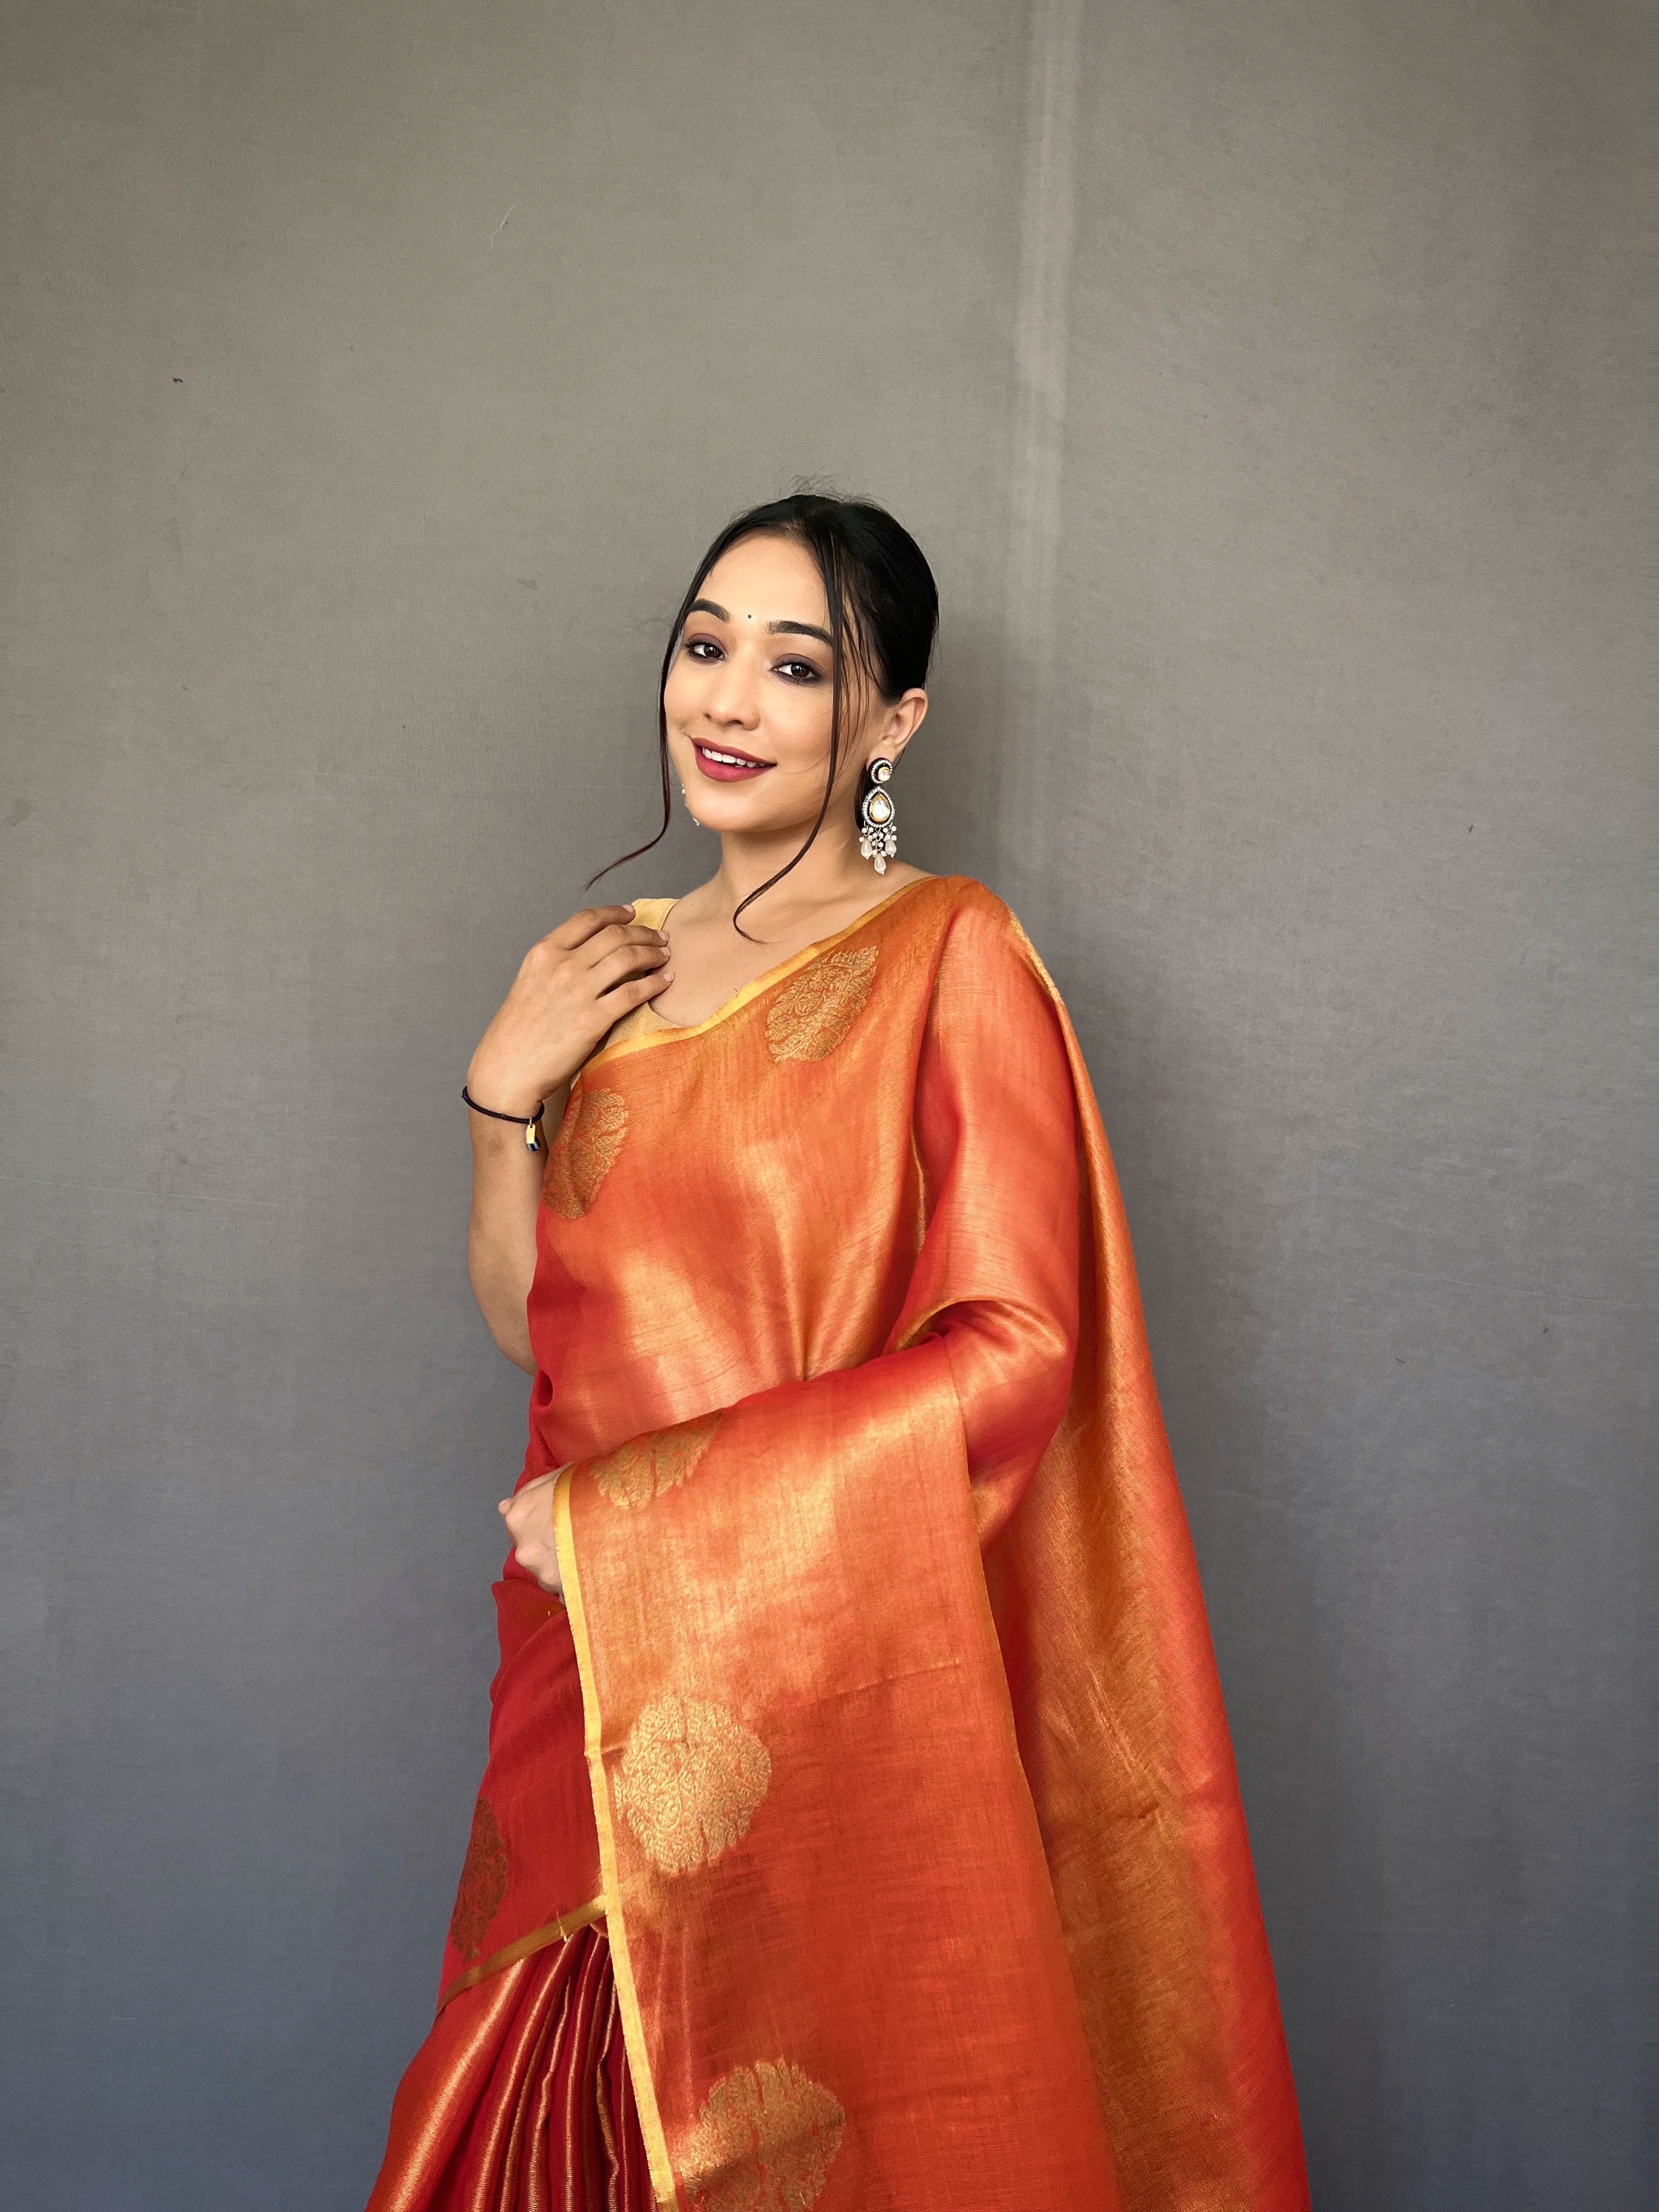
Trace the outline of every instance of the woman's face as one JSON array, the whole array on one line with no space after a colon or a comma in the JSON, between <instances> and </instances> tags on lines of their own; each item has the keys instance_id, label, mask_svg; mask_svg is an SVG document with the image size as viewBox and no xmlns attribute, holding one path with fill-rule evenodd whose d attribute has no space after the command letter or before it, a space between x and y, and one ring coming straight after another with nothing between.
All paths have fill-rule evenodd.
<instances>
[{"instance_id":1,"label":"woman's face","mask_svg":"<svg viewBox=\"0 0 1659 2212\"><path fill-rule=\"evenodd\" d=\"M822 804L830 743L832 657L825 593L815 559L795 540L757 534L732 545L709 572L687 617L663 693L670 753L696 819L720 833L809 830ZM860 684L849 669L843 703L844 750L836 796L850 813L860 770L889 738L892 756L921 715L910 708L896 743L895 708Z\"/></svg>"}]
</instances>

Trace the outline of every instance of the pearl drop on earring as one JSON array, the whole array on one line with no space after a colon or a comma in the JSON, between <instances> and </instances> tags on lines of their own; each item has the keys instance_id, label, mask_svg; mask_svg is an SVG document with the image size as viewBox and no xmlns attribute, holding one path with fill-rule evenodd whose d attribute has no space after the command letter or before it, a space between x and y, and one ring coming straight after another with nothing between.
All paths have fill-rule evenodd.
<instances>
[{"instance_id":1,"label":"pearl drop on earring","mask_svg":"<svg viewBox=\"0 0 1659 2212\"><path fill-rule=\"evenodd\" d=\"M859 811L860 823L860 851L863 858L872 860L877 875L884 875L888 861L896 857L896 809L887 787L893 773L893 763L884 757L872 760L867 769L868 786L861 799Z\"/></svg>"}]
</instances>

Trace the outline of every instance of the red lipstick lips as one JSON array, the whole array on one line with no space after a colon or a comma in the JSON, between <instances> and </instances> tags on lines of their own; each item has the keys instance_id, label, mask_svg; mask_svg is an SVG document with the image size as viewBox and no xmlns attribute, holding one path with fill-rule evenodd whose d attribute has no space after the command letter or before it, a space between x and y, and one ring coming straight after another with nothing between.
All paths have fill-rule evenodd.
<instances>
[{"instance_id":1,"label":"red lipstick lips","mask_svg":"<svg viewBox=\"0 0 1659 2212\"><path fill-rule=\"evenodd\" d=\"M727 747L711 747L694 739L693 749L700 771L711 780L726 781L750 780L768 771L774 763L760 760Z\"/></svg>"}]
</instances>

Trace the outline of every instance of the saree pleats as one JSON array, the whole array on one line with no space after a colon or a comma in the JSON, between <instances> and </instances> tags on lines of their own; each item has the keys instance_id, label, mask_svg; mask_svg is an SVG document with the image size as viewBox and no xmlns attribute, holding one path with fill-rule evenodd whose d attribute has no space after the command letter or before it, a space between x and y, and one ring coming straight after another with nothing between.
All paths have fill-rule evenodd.
<instances>
[{"instance_id":1,"label":"saree pleats","mask_svg":"<svg viewBox=\"0 0 1659 2212\"><path fill-rule=\"evenodd\" d=\"M368 2212L647 2212L653 2202L620 2023L609 1948L602 1929L589 1927L507 1966L445 2006L394 2100L389 2147Z\"/></svg>"}]
</instances>

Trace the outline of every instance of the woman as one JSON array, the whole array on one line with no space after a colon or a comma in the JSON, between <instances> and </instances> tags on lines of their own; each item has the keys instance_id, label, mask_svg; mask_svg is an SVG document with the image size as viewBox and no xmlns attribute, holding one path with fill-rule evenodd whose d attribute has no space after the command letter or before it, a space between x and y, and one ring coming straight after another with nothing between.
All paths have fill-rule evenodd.
<instances>
[{"instance_id":1,"label":"woman","mask_svg":"<svg viewBox=\"0 0 1659 2212\"><path fill-rule=\"evenodd\" d=\"M937 593L920 549L874 507L800 495L738 518L700 563L670 638L659 700L665 828L672 773L722 849L717 874L684 897L584 911L532 949L468 1069L475 1162L471 1278L496 1342L533 1377L526 1468L510 1502L489 1752L429 2038L401 2085L372 2212L673 2205L711 2211L1297 2208L1307 2203L1297 2116L1200 1595L1148 1364L1127 1234L1088 1079L1059 998L1015 921L981 885L897 862L890 774L924 718Z\"/></svg>"}]
</instances>

